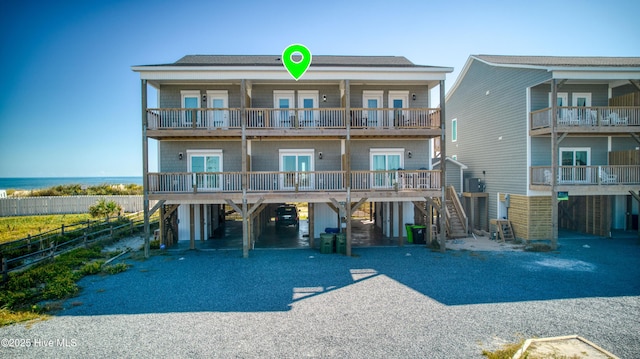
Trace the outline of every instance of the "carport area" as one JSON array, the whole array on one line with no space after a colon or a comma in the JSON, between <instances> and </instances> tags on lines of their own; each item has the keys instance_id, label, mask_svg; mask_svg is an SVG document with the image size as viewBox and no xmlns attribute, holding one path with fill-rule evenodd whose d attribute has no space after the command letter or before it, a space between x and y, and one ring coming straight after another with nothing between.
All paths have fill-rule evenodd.
<instances>
[{"instance_id":1,"label":"carport area","mask_svg":"<svg viewBox=\"0 0 640 359\"><path fill-rule=\"evenodd\" d=\"M291 226L276 229L275 212L279 204L269 205L263 210L265 219L255 226L260 226L256 234L256 238L251 249L279 248L283 249L298 248L310 248L308 209L308 203L295 203L299 211L299 227ZM353 247L398 246L401 238L397 235L392 237L386 236L381 226L375 224L376 216L370 209L375 209L375 205L362 204L362 209L355 212L355 216L351 220L352 231L351 238ZM243 240L243 233L242 220L233 211L229 211L218 229L208 238L204 239L198 238L195 242L195 249L206 250L236 249L242 248ZM190 249L190 240L178 240L170 249ZM312 247L319 249L321 243L317 234ZM329 217L337 224L337 214L325 214ZM406 235L402 237L403 244L408 244ZM319 227L319 231L324 231L325 227ZM322 221L316 220L316 226ZM413 218L406 220L413 223ZM316 211L316 219L319 212ZM337 227L334 223L332 227Z\"/></svg>"}]
</instances>

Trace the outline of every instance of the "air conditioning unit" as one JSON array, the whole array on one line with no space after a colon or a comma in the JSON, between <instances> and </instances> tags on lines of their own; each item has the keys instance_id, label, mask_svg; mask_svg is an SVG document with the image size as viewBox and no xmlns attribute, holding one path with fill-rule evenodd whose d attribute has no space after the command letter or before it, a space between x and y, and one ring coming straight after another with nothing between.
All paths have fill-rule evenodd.
<instances>
[{"instance_id":1,"label":"air conditioning unit","mask_svg":"<svg viewBox=\"0 0 640 359\"><path fill-rule=\"evenodd\" d=\"M481 183L479 178L466 178L465 181L465 192L482 192L482 190Z\"/></svg>"}]
</instances>

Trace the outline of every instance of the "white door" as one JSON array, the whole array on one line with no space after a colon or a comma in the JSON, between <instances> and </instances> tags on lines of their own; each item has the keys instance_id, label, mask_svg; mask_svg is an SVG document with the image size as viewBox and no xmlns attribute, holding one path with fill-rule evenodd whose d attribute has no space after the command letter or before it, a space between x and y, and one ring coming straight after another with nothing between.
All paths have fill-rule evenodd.
<instances>
[{"instance_id":1,"label":"white door","mask_svg":"<svg viewBox=\"0 0 640 359\"><path fill-rule=\"evenodd\" d=\"M292 190L296 188L301 189L312 189L314 186L312 173L314 165L313 161L314 155L314 150L280 150L280 172L286 172L280 175L280 188L283 189Z\"/></svg>"},{"instance_id":2,"label":"white door","mask_svg":"<svg viewBox=\"0 0 640 359\"><path fill-rule=\"evenodd\" d=\"M373 173L371 178L372 188L391 188L398 182L397 170L403 167L404 150L372 150L370 154L370 167L372 171L383 171L385 172Z\"/></svg>"},{"instance_id":3,"label":"white door","mask_svg":"<svg viewBox=\"0 0 640 359\"><path fill-rule=\"evenodd\" d=\"M382 108L383 104L383 91L363 91L363 107L369 110L363 111L363 122L364 126L369 127L382 127L384 124L383 111L377 110L371 110L374 109Z\"/></svg>"},{"instance_id":4,"label":"white door","mask_svg":"<svg viewBox=\"0 0 640 359\"><path fill-rule=\"evenodd\" d=\"M389 107L394 109L390 111L389 116L390 121L389 126L402 126L406 123L408 114L401 109L409 107L408 106L409 91L389 91Z\"/></svg>"},{"instance_id":5,"label":"white door","mask_svg":"<svg viewBox=\"0 0 640 359\"><path fill-rule=\"evenodd\" d=\"M560 158L561 168L559 176L561 183L578 183L589 182L591 175L587 168L590 166L590 148L560 148Z\"/></svg>"},{"instance_id":6,"label":"white door","mask_svg":"<svg viewBox=\"0 0 640 359\"><path fill-rule=\"evenodd\" d=\"M185 90L181 92L181 103L184 110L182 118L184 126L193 126L193 120L196 120L199 126L200 120L200 111L195 111L190 109L196 109L200 108L200 92L198 91Z\"/></svg>"},{"instance_id":7,"label":"white door","mask_svg":"<svg viewBox=\"0 0 640 359\"><path fill-rule=\"evenodd\" d=\"M222 190L222 151L187 151L189 164L189 172L193 173L193 182L198 190L199 191L207 191Z\"/></svg>"},{"instance_id":8,"label":"white door","mask_svg":"<svg viewBox=\"0 0 640 359\"><path fill-rule=\"evenodd\" d=\"M272 122L275 127L295 127L295 111L291 110L294 106L295 101L294 98L294 91L274 91L274 108L278 110L273 110Z\"/></svg>"},{"instance_id":9,"label":"white door","mask_svg":"<svg viewBox=\"0 0 640 359\"><path fill-rule=\"evenodd\" d=\"M215 128L225 128L229 126L228 96L228 91L224 90L216 91L209 90L207 93L208 103L208 107L211 109L207 111L207 115L208 127ZM222 110L215 110L220 109Z\"/></svg>"},{"instance_id":10,"label":"white door","mask_svg":"<svg viewBox=\"0 0 640 359\"><path fill-rule=\"evenodd\" d=\"M298 108L303 109L298 112L298 121L300 127L317 127L319 120L319 114L317 110L310 110L318 108L319 95L318 91L308 90L299 90L298 93Z\"/></svg>"},{"instance_id":11,"label":"white door","mask_svg":"<svg viewBox=\"0 0 640 359\"><path fill-rule=\"evenodd\" d=\"M591 93L572 93L572 103L573 107L578 107L574 111L577 117L577 123L585 125L592 125L596 124L597 120L597 112L590 109L591 105Z\"/></svg>"}]
</instances>

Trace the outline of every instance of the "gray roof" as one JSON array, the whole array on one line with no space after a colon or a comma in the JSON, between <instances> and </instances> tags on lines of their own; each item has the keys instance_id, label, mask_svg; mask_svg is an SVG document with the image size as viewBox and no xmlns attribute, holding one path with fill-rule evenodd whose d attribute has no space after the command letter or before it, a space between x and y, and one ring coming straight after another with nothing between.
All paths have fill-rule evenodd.
<instances>
[{"instance_id":1,"label":"gray roof","mask_svg":"<svg viewBox=\"0 0 640 359\"><path fill-rule=\"evenodd\" d=\"M149 65L152 66L282 66L281 55L187 55L180 59L174 63L161 65ZM406 58L402 56L345 56L323 55L313 55L311 66L336 66L359 67L433 67L414 64Z\"/></svg>"},{"instance_id":2,"label":"gray roof","mask_svg":"<svg viewBox=\"0 0 640 359\"><path fill-rule=\"evenodd\" d=\"M516 56L494 55L474 55L472 56L486 62L498 65L522 65L546 67L640 67L640 57L576 57L554 56Z\"/></svg>"}]
</instances>

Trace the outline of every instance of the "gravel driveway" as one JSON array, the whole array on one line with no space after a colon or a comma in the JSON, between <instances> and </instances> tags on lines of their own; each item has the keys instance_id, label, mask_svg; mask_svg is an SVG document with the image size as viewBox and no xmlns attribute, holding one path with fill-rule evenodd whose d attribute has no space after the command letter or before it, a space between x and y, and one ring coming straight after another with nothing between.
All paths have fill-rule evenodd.
<instances>
[{"instance_id":1,"label":"gravel driveway","mask_svg":"<svg viewBox=\"0 0 640 359\"><path fill-rule=\"evenodd\" d=\"M252 251L249 259L242 259L240 250L168 252L145 261L125 259L133 267L119 275L86 277L80 283L84 288L80 296L65 302L65 309L49 320L0 328L0 338L29 340L31 347L0 347L1 357L133 357L137 358L180 357L300 358L305 357L378 358L481 358L482 349L496 349L501 344L531 337L544 337L577 334L624 358L640 358L640 246L636 238L610 240L591 237L562 238L557 253L449 251L443 254L422 247L356 248L352 258L336 255L324 255L309 249Z\"/></svg>"}]
</instances>

